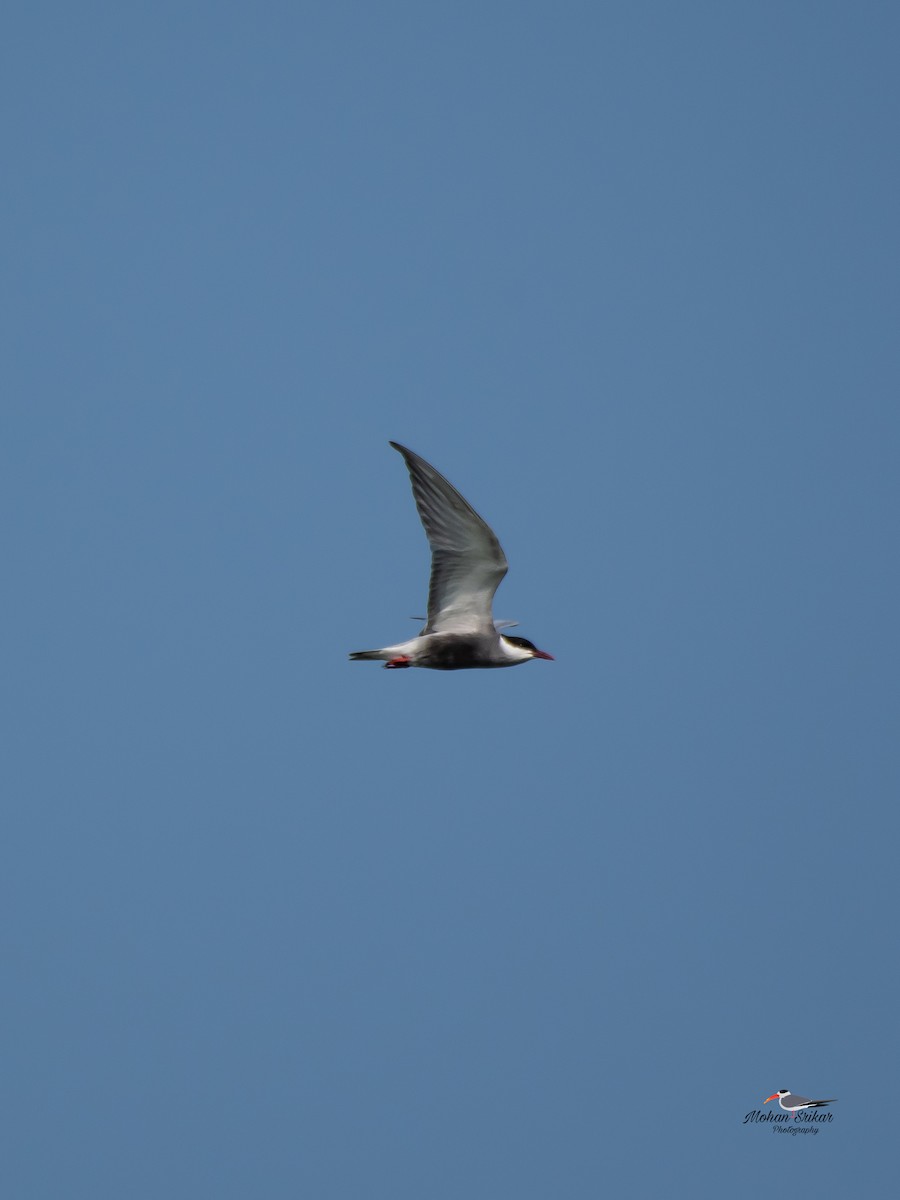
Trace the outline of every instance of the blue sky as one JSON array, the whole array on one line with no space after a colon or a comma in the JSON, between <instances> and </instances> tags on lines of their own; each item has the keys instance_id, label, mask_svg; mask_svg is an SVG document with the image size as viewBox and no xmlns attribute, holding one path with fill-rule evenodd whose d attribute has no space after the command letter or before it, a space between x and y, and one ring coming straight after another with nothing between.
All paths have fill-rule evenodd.
<instances>
[{"instance_id":1,"label":"blue sky","mask_svg":"<svg viewBox=\"0 0 900 1200\"><path fill-rule=\"evenodd\" d=\"M4 142L0 477L5 565L3 928L5 1193L18 1197L518 1197L760 1194L777 1187L833 1196L879 1191L890 1161L896 1037L898 337L897 10L884 4L355 3L11 5L1 46ZM403 465L386 441L405 442L443 471L496 529L512 565L495 610L557 659L501 672L391 672L346 661L346 652L406 637L425 601L428 557ZM817 1136L784 1138L741 1120L777 1088L840 1099Z\"/></svg>"}]
</instances>

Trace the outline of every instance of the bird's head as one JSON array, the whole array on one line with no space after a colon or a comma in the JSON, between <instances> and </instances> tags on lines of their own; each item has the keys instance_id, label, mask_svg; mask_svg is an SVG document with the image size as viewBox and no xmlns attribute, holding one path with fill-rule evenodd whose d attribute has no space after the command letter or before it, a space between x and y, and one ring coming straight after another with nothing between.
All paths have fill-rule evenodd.
<instances>
[{"instance_id":1,"label":"bird's head","mask_svg":"<svg viewBox=\"0 0 900 1200\"><path fill-rule=\"evenodd\" d=\"M513 656L519 658L521 655L521 661L535 658L554 661L553 656L536 648L533 643L524 638L510 635L501 635L502 642L509 648L513 649ZM515 654L515 650L520 651L520 656Z\"/></svg>"}]
</instances>

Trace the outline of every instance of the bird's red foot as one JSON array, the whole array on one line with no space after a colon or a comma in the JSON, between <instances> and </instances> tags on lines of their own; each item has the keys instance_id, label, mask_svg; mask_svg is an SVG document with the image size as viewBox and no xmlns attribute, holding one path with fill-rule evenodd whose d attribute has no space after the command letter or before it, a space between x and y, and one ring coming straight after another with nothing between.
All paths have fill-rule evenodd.
<instances>
[{"instance_id":1,"label":"bird's red foot","mask_svg":"<svg viewBox=\"0 0 900 1200\"><path fill-rule=\"evenodd\" d=\"M385 669L408 668L411 664L411 659L407 656L403 655L395 658L385 663Z\"/></svg>"}]
</instances>

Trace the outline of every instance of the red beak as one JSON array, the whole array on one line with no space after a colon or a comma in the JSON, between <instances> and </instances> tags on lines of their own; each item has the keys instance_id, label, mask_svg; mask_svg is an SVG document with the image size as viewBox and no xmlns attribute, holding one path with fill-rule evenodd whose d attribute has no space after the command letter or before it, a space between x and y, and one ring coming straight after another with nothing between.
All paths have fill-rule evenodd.
<instances>
[{"instance_id":1,"label":"red beak","mask_svg":"<svg viewBox=\"0 0 900 1200\"><path fill-rule=\"evenodd\" d=\"M534 653L534 657L537 658L551 661L555 661L552 655L543 651L535 649Z\"/></svg>"},{"instance_id":2,"label":"red beak","mask_svg":"<svg viewBox=\"0 0 900 1200\"><path fill-rule=\"evenodd\" d=\"M768 1097L764 1102L764 1103L768 1103L770 1101L778 1098L778 1093L776 1093Z\"/></svg>"}]
</instances>

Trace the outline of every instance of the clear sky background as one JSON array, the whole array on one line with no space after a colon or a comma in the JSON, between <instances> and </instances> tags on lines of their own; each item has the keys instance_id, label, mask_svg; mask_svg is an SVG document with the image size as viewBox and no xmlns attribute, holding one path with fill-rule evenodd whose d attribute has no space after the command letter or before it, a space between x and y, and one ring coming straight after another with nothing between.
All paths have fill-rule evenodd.
<instances>
[{"instance_id":1,"label":"clear sky background","mask_svg":"<svg viewBox=\"0 0 900 1200\"><path fill-rule=\"evenodd\" d=\"M70 4L11 1L0 44L3 121L0 441L3 537L3 1194L14 1200L293 1197L411 1199L884 1194L897 1134L898 507L900 10L891 3L243 3ZM557 659L498 672L387 672L345 654L407 637L426 600L428 551L392 437L434 462L496 529L512 565L495 610ZM785 1137L741 1120L778 1087L839 1100L818 1136Z\"/></svg>"}]
</instances>

